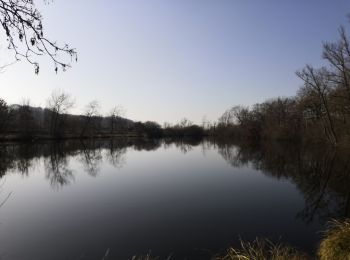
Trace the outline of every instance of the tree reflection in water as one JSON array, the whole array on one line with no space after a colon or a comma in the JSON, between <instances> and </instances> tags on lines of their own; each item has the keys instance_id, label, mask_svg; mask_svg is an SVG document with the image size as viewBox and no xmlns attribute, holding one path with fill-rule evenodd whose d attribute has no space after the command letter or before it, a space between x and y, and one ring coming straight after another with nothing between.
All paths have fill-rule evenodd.
<instances>
[{"instance_id":1,"label":"tree reflection in water","mask_svg":"<svg viewBox=\"0 0 350 260\"><path fill-rule=\"evenodd\" d=\"M118 169L122 168L126 163L126 153L128 149L152 151L161 147L165 149L175 147L183 153L187 153L199 145L204 155L207 150L216 150L232 167L251 167L268 176L278 179L286 179L294 183L301 193L305 201L304 206L299 212L296 217L308 223L316 219L326 221L333 217L350 217L350 161L348 156L350 152L346 150L315 146L308 146L279 143L265 143L258 145L239 144L230 142L226 140L203 140L186 138L188 139L128 139L69 141L63 142L50 142L34 144L1 144L0 149L0 180L7 174L18 173L24 176L28 176L42 160L45 167L45 175L53 189L58 190L74 181L74 173L69 162L71 157L78 157L84 171L91 176L97 176L104 161Z\"/></svg>"},{"instance_id":2,"label":"tree reflection in water","mask_svg":"<svg viewBox=\"0 0 350 260\"><path fill-rule=\"evenodd\" d=\"M58 190L62 187L71 183L74 179L73 171L69 167L69 160L65 152L63 143L53 143L50 147L50 156L45 158L44 161L46 177L49 181L51 186L54 190Z\"/></svg>"},{"instance_id":3,"label":"tree reflection in water","mask_svg":"<svg viewBox=\"0 0 350 260\"><path fill-rule=\"evenodd\" d=\"M110 164L114 166L116 168L120 169L126 164L126 160L125 155L127 151L127 146L124 144L120 142L116 142L116 140L110 140L109 143L109 149L106 154L108 160Z\"/></svg>"},{"instance_id":4,"label":"tree reflection in water","mask_svg":"<svg viewBox=\"0 0 350 260\"><path fill-rule=\"evenodd\" d=\"M255 146L244 144L230 144L224 141L217 142L218 151L227 162L234 167L239 167L248 166L260 171L265 175L279 179L287 179L294 183L303 195L305 202L304 208L300 210L296 217L300 218L307 223L312 222L316 217L323 222L335 217L350 217L350 163L348 150L337 149L328 147L293 145L289 143L272 143Z\"/></svg>"},{"instance_id":5,"label":"tree reflection in water","mask_svg":"<svg viewBox=\"0 0 350 260\"><path fill-rule=\"evenodd\" d=\"M24 176L28 176L40 162L43 159L45 171L45 175L53 189L58 190L63 186L68 185L74 181L74 173L69 164L70 157L77 156L82 165L85 172L91 176L97 176L100 170L100 167L104 159L114 167L120 169L126 164L126 159L125 155L129 146L136 150L145 150L149 151L158 149L162 145L162 140L132 139L117 139L109 140L105 140L73 140L62 142L46 142L34 144L30 143L18 143L4 144L0 145L0 180L7 174L14 173L19 173Z\"/></svg>"},{"instance_id":6,"label":"tree reflection in water","mask_svg":"<svg viewBox=\"0 0 350 260\"><path fill-rule=\"evenodd\" d=\"M82 149L80 155L80 161L82 162L85 172L89 174L91 176L95 177L97 176L99 171L100 171L100 166L102 162L102 150L101 145L93 140L91 141L83 141L85 140L81 141L81 147Z\"/></svg>"}]
</instances>

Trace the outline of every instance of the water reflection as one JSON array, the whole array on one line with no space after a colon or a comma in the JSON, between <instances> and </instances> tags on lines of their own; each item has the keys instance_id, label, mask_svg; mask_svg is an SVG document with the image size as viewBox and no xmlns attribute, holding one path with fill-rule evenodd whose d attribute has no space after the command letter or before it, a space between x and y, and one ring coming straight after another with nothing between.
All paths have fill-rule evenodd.
<instances>
[{"instance_id":1,"label":"water reflection","mask_svg":"<svg viewBox=\"0 0 350 260\"><path fill-rule=\"evenodd\" d=\"M174 145L184 154L185 154L191 151L195 147L206 141L200 138L194 138L184 137L186 138L173 139L175 138L170 138L163 140L164 144L164 147L171 147L169 146ZM211 148L209 147L208 147L209 149Z\"/></svg>"},{"instance_id":2,"label":"water reflection","mask_svg":"<svg viewBox=\"0 0 350 260\"><path fill-rule=\"evenodd\" d=\"M96 177L98 173L100 170L100 166L102 162L102 150L101 145L100 143L93 140L89 142L83 141L81 141L81 146L80 161L82 162L85 172L89 174L91 176Z\"/></svg>"},{"instance_id":3,"label":"water reflection","mask_svg":"<svg viewBox=\"0 0 350 260\"><path fill-rule=\"evenodd\" d=\"M158 149L164 142L161 140L135 139L114 139L112 140L73 140L62 142L50 142L33 144L31 143L25 143L21 144L17 143L5 144L0 145L0 178L10 173L19 173L26 177L35 169L36 165L40 163L40 159L43 158L46 176L53 189L57 190L63 186L68 185L74 181L74 175L73 170L69 168L69 158L78 156L78 160L82 165L83 170L89 175L94 177L98 175L101 166L104 160L116 168L122 168L126 163L126 159L125 155L129 147L140 152L143 150L150 151Z\"/></svg>"},{"instance_id":4,"label":"water reflection","mask_svg":"<svg viewBox=\"0 0 350 260\"><path fill-rule=\"evenodd\" d=\"M109 148L107 153L107 157L110 164L119 169L123 167L126 163L126 159L125 155L127 151L127 146L125 145L121 142L119 142L113 139L109 141Z\"/></svg>"},{"instance_id":5,"label":"water reflection","mask_svg":"<svg viewBox=\"0 0 350 260\"><path fill-rule=\"evenodd\" d=\"M248 166L258 170L268 176L278 179L286 179L292 181L303 195L305 202L305 207L298 212L297 217L308 223L312 222L316 218L322 222L328 221L332 217L350 217L350 168L349 151L327 147L304 146L279 143L271 143L255 146L244 144L231 144L226 141L216 142L219 154L233 167L239 167Z\"/></svg>"},{"instance_id":6,"label":"water reflection","mask_svg":"<svg viewBox=\"0 0 350 260\"><path fill-rule=\"evenodd\" d=\"M189 152L195 147L200 145L204 155L209 150L216 150L234 168L251 167L270 177L281 180L288 180L294 183L303 196L305 202L304 207L298 212L296 217L301 219L306 223L310 223L316 218L324 222L333 217L339 217L350 216L350 168L349 151L336 149L276 143L262 144L257 146L232 143L226 140L174 139L154 139L150 140L144 139L115 139L111 140L92 140L57 142L29 144L3 144L0 148L0 177L3 178L6 174L17 173L27 177L43 159L46 177L50 185L55 191L75 181L74 172L70 167L70 157L77 157L85 173L94 177L98 175L104 162L118 169L126 165L127 161L126 154L129 149L150 151L162 148L166 149L173 146L185 154Z\"/></svg>"},{"instance_id":7,"label":"water reflection","mask_svg":"<svg viewBox=\"0 0 350 260\"><path fill-rule=\"evenodd\" d=\"M100 259L108 247L111 251L110 259L127 259L137 253L147 253L150 249L157 255L167 256L174 250L175 259L210 259L203 252L215 252L237 242L237 236L248 240L261 236L277 239L281 236L284 241L311 252L316 244L325 221L350 215L350 163L348 159L349 152L344 150L277 143L250 145L230 142L226 140L175 139L135 139L74 140L63 142L51 142L20 144L1 144L0 149L0 204L5 201L5 206L1 208L1 221L0 252L11 252L7 259L75 259L83 253L86 259ZM36 251L36 244L42 244L45 250ZM34 237L30 242L26 239L29 235ZM201 254L193 248L203 249ZM12 190L14 195L6 200Z\"/></svg>"},{"instance_id":8,"label":"water reflection","mask_svg":"<svg viewBox=\"0 0 350 260\"><path fill-rule=\"evenodd\" d=\"M69 167L69 159L65 151L64 147L64 143L54 143L49 146L50 151L50 155L44 159L44 163L45 167L46 177L49 181L51 186L54 190L59 190L63 186L70 184L74 180L73 171Z\"/></svg>"}]
</instances>

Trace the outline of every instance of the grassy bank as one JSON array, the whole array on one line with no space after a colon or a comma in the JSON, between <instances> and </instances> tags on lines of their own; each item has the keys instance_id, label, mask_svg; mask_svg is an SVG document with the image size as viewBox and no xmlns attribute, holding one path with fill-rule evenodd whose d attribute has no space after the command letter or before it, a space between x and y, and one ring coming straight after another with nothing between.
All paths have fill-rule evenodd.
<instances>
[{"instance_id":1,"label":"grassy bank","mask_svg":"<svg viewBox=\"0 0 350 260\"><path fill-rule=\"evenodd\" d=\"M324 233L326 234L325 238L321 241L320 246L318 252L319 259L324 260L336 259L340 259L349 260L350 258L350 219L343 221L335 221L331 222L329 229Z\"/></svg>"},{"instance_id":2,"label":"grassy bank","mask_svg":"<svg viewBox=\"0 0 350 260\"><path fill-rule=\"evenodd\" d=\"M324 237L321 242L316 256L312 257L294 248L284 244L275 244L266 239L260 239L258 238L252 242L246 242L242 241L240 248L228 248L225 253L219 256L215 256L213 260L305 260L309 259L330 260L350 260L350 220L340 221L330 221L328 230L324 232Z\"/></svg>"},{"instance_id":3,"label":"grassy bank","mask_svg":"<svg viewBox=\"0 0 350 260\"><path fill-rule=\"evenodd\" d=\"M241 245L240 248L235 248L231 247L227 249L225 253L217 256L212 259L214 260L275 260L302 260L311 259L306 254L297 250L290 246L281 243L277 244L272 242L267 239L263 239L257 238L253 242L249 242L241 241Z\"/></svg>"},{"instance_id":4,"label":"grassy bank","mask_svg":"<svg viewBox=\"0 0 350 260\"><path fill-rule=\"evenodd\" d=\"M258 238L252 242L246 242L242 241L240 248L228 248L224 254L214 257L214 260L304 260L308 259L331 260L350 260L350 219L342 221L336 221L336 220L329 222L329 227L324 233L324 237L321 241L316 256L310 256L286 244L276 244L266 239L260 239Z\"/></svg>"},{"instance_id":5,"label":"grassy bank","mask_svg":"<svg viewBox=\"0 0 350 260\"><path fill-rule=\"evenodd\" d=\"M286 244L280 243L274 243L267 239L258 238L251 242L241 241L240 247L235 248L231 247L224 252L213 257L212 260L307 260L311 259L326 260L350 260L350 219L343 221L332 221L329 223L329 227L324 233L324 237L321 242L316 256L310 256L305 253L294 248ZM160 260L164 258L153 257L149 254L142 256L134 256L131 260ZM172 259L174 258L168 257L164 259Z\"/></svg>"}]
</instances>

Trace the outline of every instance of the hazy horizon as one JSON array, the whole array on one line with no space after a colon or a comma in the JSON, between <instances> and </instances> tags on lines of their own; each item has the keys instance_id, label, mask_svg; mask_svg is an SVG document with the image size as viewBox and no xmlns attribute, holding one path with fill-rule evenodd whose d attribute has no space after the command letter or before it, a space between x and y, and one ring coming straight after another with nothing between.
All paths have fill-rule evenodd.
<instances>
[{"instance_id":1,"label":"hazy horizon","mask_svg":"<svg viewBox=\"0 0 350 260\"><path fill-rule=\"evenodd\" d=\"M53 89L62 89L76 98L77 104L71 112L75 114L81 113L86 103L96 99L100 102L104 115L115 105L120 105L126 109L126 117L132 120L166 122L174 123L185 117L196 123L200 123L204 115L210 120L215 120L229 107L236 104L251 105L272 97L294 95L301 84L294 72L308 63L318 66L322 65L322 42L335 41L338 37L338 29L342 24L347 30L349 26L346 16L350 9L350 3L345 1L293 1L283 2L275 0L265 1L175 1L87 1L80 0L75 2L55 1L51 4L36 3L44 18L44 29L48 37L61 43L68 43L77 49L79 60L66 72L59 72L56 76L52 63L47 59L43 59L39 75L35 75L31 65L23 61L9 67L0 75L1 95L8 103L19 103L22 98L29 98L34 106L44 106ZM2 44L2 52L7 48Z\"/></svg>"}]
</instances>

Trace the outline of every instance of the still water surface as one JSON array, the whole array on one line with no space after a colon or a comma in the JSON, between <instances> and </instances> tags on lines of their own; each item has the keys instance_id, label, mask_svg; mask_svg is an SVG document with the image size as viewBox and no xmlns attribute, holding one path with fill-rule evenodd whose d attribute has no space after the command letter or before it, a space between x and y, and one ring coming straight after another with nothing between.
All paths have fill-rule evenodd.
<instances>
[{"instance_id":1,"label":"still water surface","mask_svg":"<svg viewBox=\"0 0 350 260\"><path fill-rule=\"evenodd\" d=\"M172 254L174 259L209 259L212 255L229 246L239 244L239 238L251 240L258 236L267 237L274 241L283 241L310 253L314 252L326 222L333 217L350 216L349 193L350 182L348 157L339 152L322 149L308 149L286 145L274 145L254 147L236 145L225 142L190 140L177 142L162 140L155 141L134 140L102 140L95 141L30 144L9 144L0 146L0 202L5 202L0 209L0 258L6 260L42 260L111 259L130 259L133 255L150 253L164 257Z\"/></svg>"}]
</instances>

